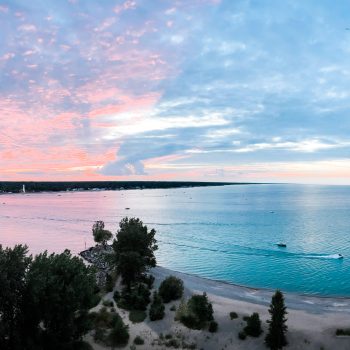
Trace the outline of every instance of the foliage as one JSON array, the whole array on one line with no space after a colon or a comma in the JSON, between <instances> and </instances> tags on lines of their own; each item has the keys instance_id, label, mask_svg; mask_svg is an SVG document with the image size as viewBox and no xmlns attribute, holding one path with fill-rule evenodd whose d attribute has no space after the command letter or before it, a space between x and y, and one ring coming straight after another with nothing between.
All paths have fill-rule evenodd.
<instances>
[{"instance_id":1,"label":"foliage","mask_svg":"<svg viewBox=\"0 0 350 350\"><path fill-rule=\"evenodd\" d=\"M140 282L145 283L150 290L151 288L152 290L153 286L155 279L153 275L149 274L142 274L140 278Z\"/></svg>"},{"instance_id":2,"label":"foliage","mask_svg":"<svg viewBox=\"0 0 350 350\"><path fill-rule=\"evenodd\" d=\"M131 310L129 314L129 320L134 323L138 323L142 322L146 319L147 315L145 311L141 310Z\"/></svg>"},{"instance_id":3,"label":"foliage","mask_svg":"<svg viewBox=\"0 0 350 350\"><path fill-rule=\"evenodd\" d=\"M96 221L93 226L92 229L93 236L96 243L100 243L104 246L106 246L108 241L112 238L112 234L109 230L105 230L105 225L103 221Z\"/></svg>"},{"instance_id":4,"label":"foliage","mask_svg":"<svg viewBox=\"0 0 350 350\"><path fill-rule=\"evenodd\" d=\"M123 289L119 299L117 302L118 307L128 310L134 309L139 310L146 310L147 307L150 301L150 292L146 286L141 283L139 283L129 288L125 287Z\"/></svg>"},{"instance_id":5,"label":"foliage","mask_svg":"<svg viewBox=\"0 0 350 350\"><path fill-rule=\"evenodd\" d=\"M242 340L245 340L247 336L245 332L244 331L240 331L238 334L238 338Z\"/></svg>"},{"instance_id":6,"label":"foliage","mask_svg":"<svg viewBox=\"0 0 350 350\"><path fill-rule=\"evenodd\" d=\"M142 337L138 336L136 336L134 340L134 344L139 345L143 345L144 343L144 339Z\"/></svg>"},{"instance_id":7,"label":"foliage","mask_svg":"<svg viewBox=\"0 0 350 350\"><path fill-rule=\"evenodd\" d=\"M177 318L186 326L193 329L201 329L205 327L208 322L213 321L213 311L212 304L208 300L206 293L203 293L203 295L193 295L188 301L186 307L184 304L180 303L177 314Z\"/></svg>"},{"instance_id":8,"label":"foliage","mask_svg":"<svg viewBox=\"0 0 350 350\"><path fill-rule=\"evenodd\" d=\"M165 303L167 303L173 300L176 300L181 298L183 294L184 287L183 282L182 280L174 276L170 276L161 282L159 289L159 294L162 298Z\"/></svg>"},{"instance_id":9,"label":"foliage","mask_svg":"<svg viewBox=\"0 0 350 350\"><path fill-rule=\"evenodd\" d=\"M286 334L288 328L286 324L287 319L286 316L287 313L284 301L284 297L282 293L278 289L273 296L270 306L269 311L271 318L268 322L269 324L268 333L266 336L265 341L268 347L272 350L276 350L280 349L284 346L287 345Z\"/></svg>"},{"instance_id":10,"label":"foliage","mask_svg":"<svg viewBox=\"0 0 350 350\"><path fill-rule=\"evenodd\" d=\"M150 305L149 316L151 321L154 321L163 319L165 314L164 309L165 311L165 306L164 306L162 298L159 296L157 292L154 292L153 296L153 300L151 306Z\"/></svg>"},{"instance_id":11,"label":"foliage","mask_svg":"<svg viewBox=\"0 0 350 350\"><path fill-rule=\"evenodd\" d=\"M110 274L106 274L106 277L105 290L107 293L112 292L114 288L115 282L113 278Z\"/></svg>"},{"instance_id":12,"label":"foliage","mask_svg":"<svg viewBox=\"0 0 350 350\"><path fill-rule=\"evenodd\" d=\"M123 282L130 288L131 284L141 277L144 272L149 268L156 266L156 259L154 253L158 248L156 244L155 234L156 232L154 229L148 230L147 226L139 219L125 217L119 224L119 229L117 233L117 239L113 241L114 261L117 271L121 276Z\"/></svg>"},{"instance_id":13,"label":"foliage","mask_svg":"<svg viewBox=\"0 0 350 350\"><path fill-rule=\"evenodd\" d=\"M108 312L106 308L104 307L97 312L90 313L90 318L92 321L95 329L94 336L94 340L105 345L110 346L116 346L125 345L128 341L129 337L128 326L125 325L120 315L115 312L113 313Z\"/></svg>"},{"instance_id":14,"label":"foliage","mask_svg":"<svg viewBox=\"0 0 350 350\"><path fill-rule=\"evenodd\" d=\"M171 339L167 341L163 344L167 347L179 348L180 346L180 342L176 339Z\"/></svg>"},{"instance_id":15,"label":"foliage","mask_svg":"<svg viewBox=\"0 0 350 350\"><path fill-rule=\"evenodd\" d=\"M229 185L234 183L212 182L194 182L172 181L71 181L67 182L63 181L57 182L32 182L0 181L0 192L21 192L23 183L26 187L26 191L29 192L54 191L66 191L79 189L80 190L89 190L93 189L108 190L136 189L145 188L149 189L172 188L194 187L217 186Z\"/></svg>"},{"instance_id":16,"label":"foliage","mask_svg":"<svg viewBox=\"0 0 350 350\"><path fill-rule=\"evenodd\" d=\"M231 320L236 319L238 318L238 314L235 312L230 312L229 316L230 314L230 318Z\"/></svg>"},{"instance_id":17,"label":"foliage","mask_svg":"<svg viewBox=\"0 0 350 350\"><path fill-rule=\"evenodd\" d=\"M3 249L0 244L0 329L0 344L2 344L1 348L6 349L15 349L20 347L19 340L21 332L21 322L23 315L23 300L26 288L26 273L31 261L31 259L27 257L27 246L17 245L12 249L10 248ZM34 330L36 325L33 324Z\"/></svg>"},{"instance_id":18,"label":"foliage","mask_svg":"<svg viewBox=\"0 0 350 350\"><path fill-rule=\"evenodd\" d=\"M213 333L217 332L218 328L218 323L216 321L212 320L213 321L210 321L208 329L209 332Z\"/></svg>"},{"instance_id":19,"label":"foliage","mask_svg":"<svg viewBox=\"0 0 350 350\"><path fill-rule=\"evenodd\" d=\"M350 336L350 328L346 329L337 329L336 331L336 335L339 336Z\"/></svg>"},{"instance_id":20,"label":"foliage","mask_svg":"<svg viewBox=\"0 0 350 350\"><path fill-rule=\"evenodd\" d=\"M36 319L38 325L41 321L46 334L56 344L69 342L79 338L88 331L89 327L79 317L78 309L83 312L91 307L95 288L95 278L93 269L86 267L81 259L73 256L67 249L63 254L53 254L49 255L45 252L35 257L28 272L27 279L27 297L25 301L30 313L32 319Z\"/></svg>"},{"instance_id":21,"label":"foliage","mask_svg":"<svg viewBox=\"0 0 350 350\"><path fill-rule=\"evenodd\" d=\"M128 326L124 324L122 320L120 319L112 329L109 334L107 341L108 339L107 345L109 345L112 347L120 346L124 346L128 343L129 337L129 335Z\"/></svg>"},{"instance_id":22,"label":"foliage","mask_svg":"<svg viewBox=\"0 0 350 350\"><path fill-rule=\"evenodd\" d=\"M262 332L261 323L261 321L258 313L254 313L248 318L247 322L247 326L244 329L245 333L250 336L257 337L259 337Z\"/></svg>"}]
</instances>

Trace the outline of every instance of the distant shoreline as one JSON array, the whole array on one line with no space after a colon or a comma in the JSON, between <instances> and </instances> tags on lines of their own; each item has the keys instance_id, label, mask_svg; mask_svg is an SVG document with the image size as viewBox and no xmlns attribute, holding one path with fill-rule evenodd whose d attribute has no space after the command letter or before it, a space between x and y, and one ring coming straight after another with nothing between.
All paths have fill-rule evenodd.
<instances>
[{"instance_id":1,"label":"distant shoreline","mask_svg":"<svg viewBox=\"0 0 350 350\"><path fill-rule=\"evenodd\" d=\"M265 184L263 183L226 182L202 182L180 181L86 181L64 182L49 182L13 181L0 181L0 194L23 193L24 188L25 193L56 192L71 192L94 191L109 191L132 190L161 189L187 188L202 187L224 186L231 185L250 185Z\"/></svg>"}]
</instances>

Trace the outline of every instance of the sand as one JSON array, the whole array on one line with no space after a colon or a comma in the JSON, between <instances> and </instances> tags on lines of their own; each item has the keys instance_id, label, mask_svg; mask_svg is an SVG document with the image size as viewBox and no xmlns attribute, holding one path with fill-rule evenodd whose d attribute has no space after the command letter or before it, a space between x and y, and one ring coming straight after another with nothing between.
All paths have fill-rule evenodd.
<instances>
[{"instance_id":1,"label":"sand","mask_svg":"<svg viewBox=\"0 0 350 350\"><path fill-rule=\"evenodd\" d=\"M145 344L136 346L137 349L167 349L162 341L158 344L157 340L161 334L165 335L171 334L173 338L182 339L188 344L195 343L197 349L213 350L228 349L267 349L263 342L267 327L266 321L269 317L268 308L273 291L252 289L198 277L173 271L161 267L157 267L151 271L155 278L155 289L167 275L174 275L179 277L184 281L185 289L185 297L198 293L206 292L213 305L215 319L219 325L218 332L213 334L206 331L189 330L178 322L174 321L175 312L169 310L172 305L178 306L179 301L166 304L166 315L163 320L151 322L148 318L142 323L134 324L129 321L127 311L121 310L116 307L117 311L122 316L125 323L129 324L130 332L130 342L125 348L129 349L138 334L145 340ZM350 350L350 337L335 337L335 329L340 328L350 328L350 299L340 298L327 298L315 297L286 293L285 298L288 311L288 319L287 324L289 328L287 335L289 344L285 349ZM238 340L238 333L246 324L241 317L250 315L254 312L258 312L262 321L264 333L258 338L249 337L245 340ZM93 343L91 335L86 337L96 350L101 350L106 348ZM228 314L234 310L239 316L236 320L231 320ZM104 297L108 300L112 300L112 292Z\"/></svg>"}]
</instances>

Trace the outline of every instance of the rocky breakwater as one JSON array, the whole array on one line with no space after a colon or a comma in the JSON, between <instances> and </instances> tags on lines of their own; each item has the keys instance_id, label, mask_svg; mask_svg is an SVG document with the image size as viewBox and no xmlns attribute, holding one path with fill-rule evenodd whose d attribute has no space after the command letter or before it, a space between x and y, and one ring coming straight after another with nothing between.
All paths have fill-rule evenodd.
<instances>
[{"instance_id":1,"label":"rocky breakwater","mask_svg":"<svg viewBox=\"0 0 350 350\"><path fill-rule=\"evenodd\" d=\"M105 246L101 245L97 245L81 252L79 254L85 261L94 266L97 270L96 277L98 286L104 286L106 282L106 276L110 273L111 268L108 262L108 255L112 253L113 249L111 245L107 245Z\"/></svg>"}]
</instances>

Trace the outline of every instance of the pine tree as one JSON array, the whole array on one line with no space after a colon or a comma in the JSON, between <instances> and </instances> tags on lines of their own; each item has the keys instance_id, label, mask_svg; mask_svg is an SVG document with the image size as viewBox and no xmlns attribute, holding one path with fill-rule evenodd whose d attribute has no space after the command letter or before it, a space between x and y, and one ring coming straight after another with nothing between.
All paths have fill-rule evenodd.
<instances>
[{"instance_id":1,"label":"pine tree","mask_svg":"<svg viewBox=\"0 0 350 350\"><path fill-rule=\"evenodd\" d=\"M275 350L282 349L282 347L287 345L286 334L288 328L286 324L287 318L285 317L287 313L283 294L278 289L273 296L271 302L269 312L271 316L271 320L267 321L269 325L268 333L265 339L266 344L271 350Z\"/></svg>"}]
</instances>

